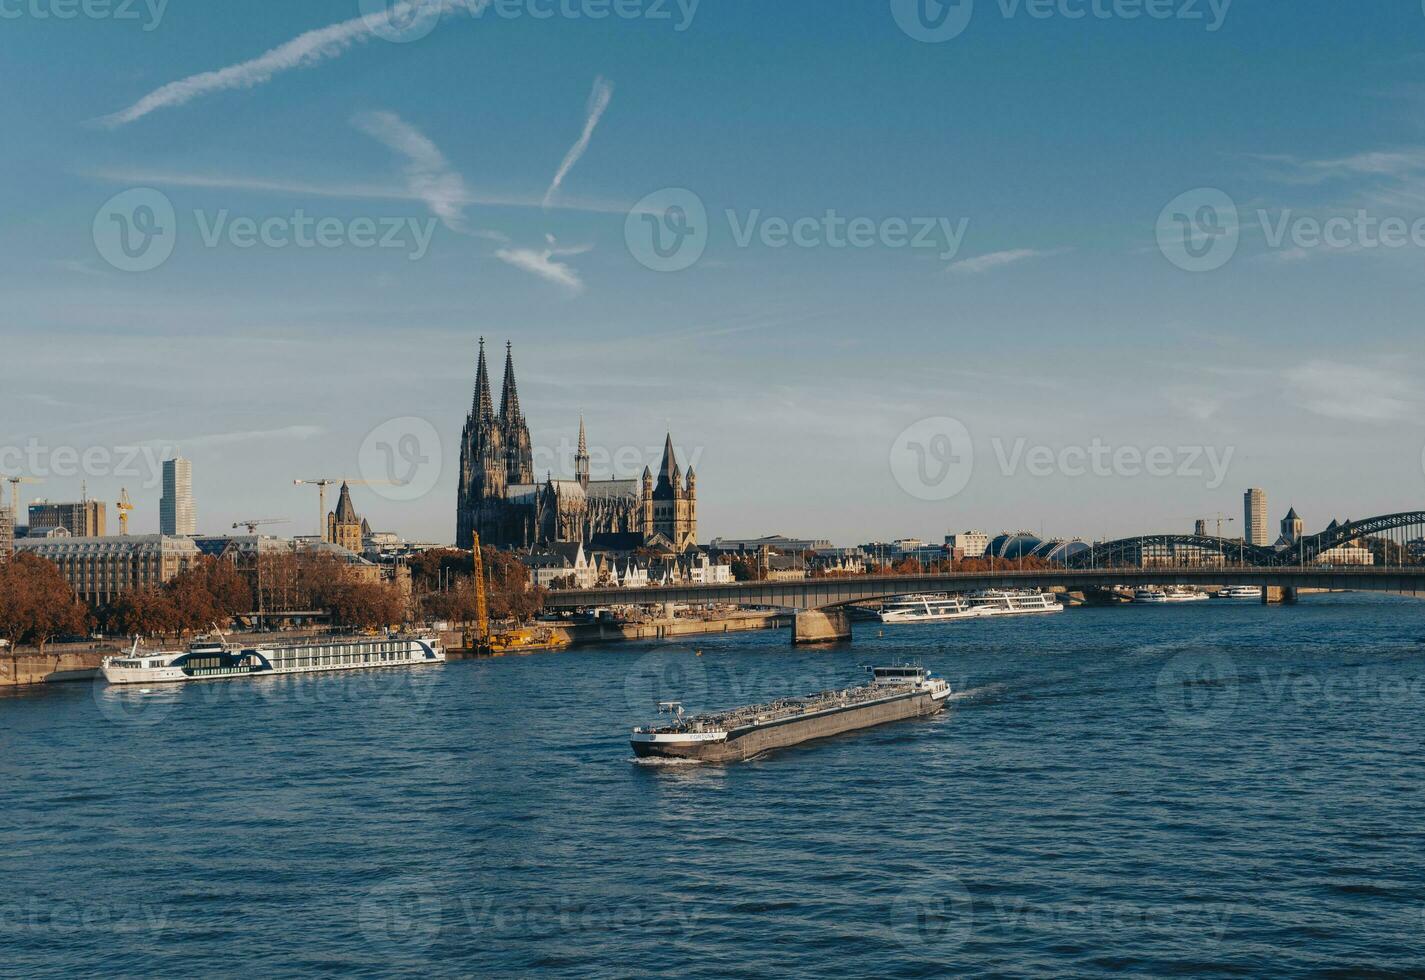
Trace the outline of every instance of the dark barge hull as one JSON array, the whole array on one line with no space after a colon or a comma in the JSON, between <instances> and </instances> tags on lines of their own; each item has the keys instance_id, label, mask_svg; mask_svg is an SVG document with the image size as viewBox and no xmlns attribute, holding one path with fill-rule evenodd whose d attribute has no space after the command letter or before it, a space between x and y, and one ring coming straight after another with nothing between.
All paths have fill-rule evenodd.
<instances>
[{"instance_id":1,"label":"dark barge hull","mask_svg":"<svg viewBox=\"0 0 1425 980\"><path fill-rule=\"evenodd\" d=\"M637 757L679 759L706 762L726 762L743 761L771 750L891 722L933 715L944 708L947 698L935 699L928 693L916 693L893 699L810 716L800 716L734 730L722 741L682 743L631 741L632 749Z\"/></svg>"}]
</instances>

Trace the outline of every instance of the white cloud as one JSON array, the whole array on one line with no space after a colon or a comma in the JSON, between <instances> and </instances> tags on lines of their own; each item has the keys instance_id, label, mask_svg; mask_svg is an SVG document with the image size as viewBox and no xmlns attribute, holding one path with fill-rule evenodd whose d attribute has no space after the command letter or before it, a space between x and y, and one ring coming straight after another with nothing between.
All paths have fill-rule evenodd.
<instances>
[{"instance_id":1,"label":"white cloud","mask_svg":"<svg viewBox=\"0 0 1425 980\"><path fill-rule=\"evenodd\" d=\"M1405 379L1384 370L1320 361L1313 361L1285 371L1284 377L1289 397L1303 408L1321 416L1350 422L1392 422L1418 417L1421 394Z\"/></svg>"},{"instance_id":2,"label":"white cloud","mask_svg":"<svg viewBox=\"0 0 1425 980\"><path fill-rule=\"evenodd\" d=\"M1059 254L1060 250L1014 249L991 253L956 262L949 266L949 271L963 275L978 275L1029 259Z\"/></svg>"},{"instance_id":3,"label":"white cloud","mask_svg":"<svg viewBox=\"0 0 1425 980\"><path fill-rule=\"evenodd\" d=\"M543 204L546 209L550 206L564 179L584 153L599 122L611 99L613 88L612 84L599 75L595 80L586 107L586 121L580 137L567 153L545 194Z\"/></svg>"},{"instance_id":4,"label":"white cloud","mask_svg":"<svg viewBox=\"0 0 1425 980\"><path fill-rule=\"evenodd\" d=\"M510 265L531 273L575 293L582 291L583 283L577 272L567 264L554 260L558 257L581 254L588 251L589 247L558 248L553 239L548 238L549 247L544 249L512 248L499 249L495 253L496 257Z\"/></svg>"},{"instance_id":5,"label":"white cloud","mask_svg":"<svg viewBox=\"0 0 1425 980\"><path fill-rule=\"evenodd\" d=\"M133 122L157 110L179 106L213 92L256 87L289 70L311 67L340 56L356 44L364 43L384 30L392 30L410 18L429 15L431 1L437 3L442 16L461 5L477 14L490 0L400 0L378 14L366 14L338 23L306 32L252 59L219 69L193 75L165 85L149 93L127 108L97 120L101 125L114 128Z\"/></svg>"},{"instance_id":6,"label":"white cloud","mask_svg":"<svg viewBox=\"0 0 1425 980\"><path fill-rule=\"evenodd\" d=\"M360 113L352 121L358 128L406 158L405 174L407 187L411 195L425 202L430 209L448 228L459 231L464 230L463 208L470 200L470 195L460 174L455 171L436 145L417 129L389 110Z\"/></svg>"},{"instance_id":7,"label":"white cloud","mask_svg":"<svg viewBox=\"0 0 1425 980\"><path fill-rule=\"evenodd\" d=\"M179 440L151 440L140 445L163 447L180 446L185 450L215 447L257 441L269 442L278 440L293 441L305 441L320 437L326 433L326 428L308 425L293 425L273 430L252 430L210 434Z\"/></svg>"},{"instance_id":8,"label":"white cloud","mask_svg":"<svg viewBox=\"0 0 1425 980\"><path fill-rule=\"evenodd\" d=\"M184 187L342 199L359 199L404 201L423 199L412 191L408 183L344 183L221 174L189 173L132 168L100 168L81 171L79 175L127 186ZM463 205L497 208L539 208L544 205L536 194L497 194L469 192L463 201ZM631 205L614 201L585 199L574 200L564 199L555 205L555 209L626 215Z\"/></svg>"}]
</instances>

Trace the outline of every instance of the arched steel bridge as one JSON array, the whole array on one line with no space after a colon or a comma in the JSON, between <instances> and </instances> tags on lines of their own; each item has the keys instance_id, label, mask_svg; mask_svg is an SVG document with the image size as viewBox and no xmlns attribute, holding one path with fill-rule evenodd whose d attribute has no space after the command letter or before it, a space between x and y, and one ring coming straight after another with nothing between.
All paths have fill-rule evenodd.
<instances>
[{"instance_id":1,"label":"arched steel bridge","mask_svg":"<svg viewBox=\"0 0 1425 980\"><path fill-rule=\"evenodd\" d=\"M1246 544L1242 541L1212 536L1172 534L1145 535L1095 544L1088 550L1074 555L1067 563L1069 568L1102 568L1130 564L1137 566L1145 552L1168 556L1196 548L1202 556L1220 555L1229 564L1263 568L1310 565L1321 555L1333 549L1367 538L1380 536L1396 530L1411 529L1419 533L1425 530L1425 511L1409 511L1339 524L1335 524L1320 532L1304 535L1290 547L1281 549Z\"/></svg>"}]
</instances>

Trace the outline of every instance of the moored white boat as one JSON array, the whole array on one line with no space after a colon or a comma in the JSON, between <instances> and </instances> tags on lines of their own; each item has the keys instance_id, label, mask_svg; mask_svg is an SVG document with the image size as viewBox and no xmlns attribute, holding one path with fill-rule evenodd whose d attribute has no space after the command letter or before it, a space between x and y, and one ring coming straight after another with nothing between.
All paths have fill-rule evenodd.
<instances>
[{"instance_id":1,"label":"moored white boat","mask_svg":"<svg viewBox=\"0 0 1425 980\"><path fill-rule=\"evenodd\" d=\"M1255 586L1232 586L1220 590L1214 594L1214 598L1221 599L1261 600L1262 596L1262 588Z\"/></svg>"},{"instance_id":2,"label":"moored white boat","mask_svg":"<svg viewBox=\"0 0 1425 980\"><path fill-rule=\"evenodd\" d=\"M1063 608L1053 594L1030 590L993 589L965 595L949 594L899 596L885 601L879 613L880 620L887 624L948 621L999 616L1060 612Z\"/></svg>"},{"instance_id":3,"label":"moored white boat","mask_svg":"<svg viewBox=\"0 0 1425 980\"><path fill-rule=\"evenodd\" d=\"M144 684L320 672L413 665L443 662L446 655L438 639L432 636L343 636L321 637L301 642L247 647L231 645L224 637L197 639L184 650L141 653L136 642L129 655L104 658L100 669L109 684Z\"/></svg>"}]
</instances>

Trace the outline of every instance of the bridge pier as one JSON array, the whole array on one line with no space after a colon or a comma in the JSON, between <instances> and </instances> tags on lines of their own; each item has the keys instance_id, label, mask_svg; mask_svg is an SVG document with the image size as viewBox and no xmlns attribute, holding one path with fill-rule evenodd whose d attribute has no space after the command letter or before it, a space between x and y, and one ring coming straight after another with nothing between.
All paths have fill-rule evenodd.
<instances>
[{"instance_id":1,"label":"bridge pier","mask_svg":"<svg viewBox=\"0 0 1425 980\"><path fill-rule=\"evenodd\" d=\"M850 613L842 607L820 610L798 610L794 615L792 638L793 645L828 643L852 640Z\"/></svg>"},{"instance_id":2,"label":"bridge pier","mask_svg":"<svg viewBox=\"0 0 1425 980\"><path fill-rule=\"evenodd\" d=\"M1298 590L1294 587L1272 586L1264 586L1262 590L1262 604L1296 604L1298 599Z\"/></svg>"}]
</instances>

